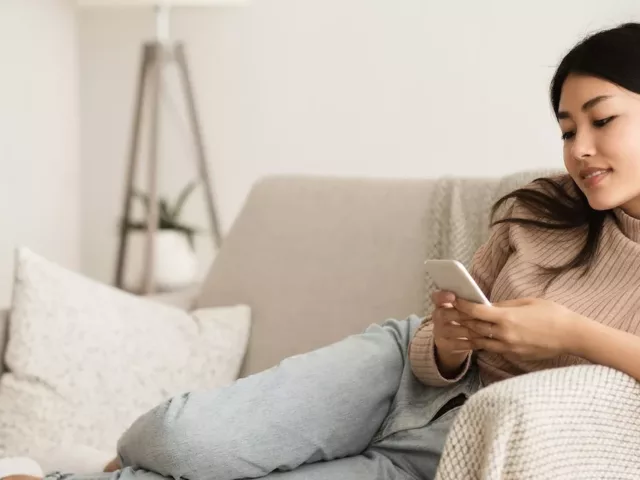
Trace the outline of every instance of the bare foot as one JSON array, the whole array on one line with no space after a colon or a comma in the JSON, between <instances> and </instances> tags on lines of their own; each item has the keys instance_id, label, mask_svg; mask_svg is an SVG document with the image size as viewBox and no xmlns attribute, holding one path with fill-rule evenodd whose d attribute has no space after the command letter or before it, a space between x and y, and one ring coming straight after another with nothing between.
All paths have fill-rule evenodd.
<instances>
[{"instance_id":1,"label":"bare foot","mask_svg":"<svg viewBox=\"0 0 640 480\"><path fill-rule=\"evenodd\" d=\"M114 472L121 469L122 467L118 458L115 458L106 465L103 471L106 472Z\"/></svg>"},{"instance_id":2,"label":"bare foot","mask_svg":"<svg viewBox=\"0 0 640 480\"><path fill-rule=\"evenodd\" d=\"M25 475L10 475L12 476L3 477L2 480L42 480L41 477L37 477Z\"/></svg>"}]
</instances>

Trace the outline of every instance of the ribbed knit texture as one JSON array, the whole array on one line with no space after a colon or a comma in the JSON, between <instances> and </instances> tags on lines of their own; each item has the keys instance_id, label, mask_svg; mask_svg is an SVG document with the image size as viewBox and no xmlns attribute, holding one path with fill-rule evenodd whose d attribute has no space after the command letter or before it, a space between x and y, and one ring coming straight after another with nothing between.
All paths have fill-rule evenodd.
<instances>
[{"instance_id":1,"label":"ribbed knit texture","mask_svg":"<svg viewBox=\"0 0 640 480\"><path fill-rule=\"evenodd\" d=\"M629 216L619 208L606 220L597 257L590 271L581 277L581 270L572 270L557 277L546 292L543 292L546 280L541 274L541 266L559 266L572 259L584 244L585 231L555 231L511 224L499 224L492 229L489 239L475 254L470 273L491 302L530 297L543 298L554 301L586 317L617 329L636 334L640 331L640 227L640 220ZM482 381L485 385L518 375L544 369L588 363L585 359L567 355L541 361L529 361L479 350L477 360ZM424 384L442 386L455 382L465 374L469 366L469 361L458 378L446 379L439 372L434 356L433 325L428 318L415 335L410 349L410 359L414 373ZM522 207L513 203L506 215L522 218L531 215Z\"/></svg>"}]
</instances>

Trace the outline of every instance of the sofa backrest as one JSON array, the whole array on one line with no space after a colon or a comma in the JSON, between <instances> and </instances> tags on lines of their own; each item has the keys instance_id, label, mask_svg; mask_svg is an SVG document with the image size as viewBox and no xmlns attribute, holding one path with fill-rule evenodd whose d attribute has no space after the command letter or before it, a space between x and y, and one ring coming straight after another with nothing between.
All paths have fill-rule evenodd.
<instances>
[{"instance_id":1,"label":"sofa backrest","mask_svg":"<svg viewBox=\"0 0 640 480\"><path fill-rule=\"evenodd\" d=\"M431 311L423 262L427 254L430 225L440 215L456 211L438 206L439 213L433 214L428 203L444 190L442 180L416 179L379 179L312 177L268 177L256 184L218 254L196 303L198 307L221 306L243 303L250 305L253 313L253 326L249 346L241 375L246 376L275 365L286 357L315 349L362 330L371 324L390 318L403 318L411 314L426 315ZM473 204L468 210L488 212L489 206L497 197L538 177L552 173L548 171L524 172L491 180L466 179L463 184L454 179L466 201L473 198L488 204L479 209ZM492 188L494 195L479 195L478 189ZM473 244L484 241L483 235L474 235Z\"/></svg>"},{"instance_id":2,"label":"sofa backrest","mask_svg":"<svg viewBox=\"0 0 640 480\"><path fill-rule=\"evenodd\" d=\"M252 307L254 325L242 375L251 374L277 364L283 358L325 345L390 317L405 317L412 313L422 314L424 309L424 279L423 262L428 228L427 209L432 180L355 179L312 177L273 177L262 180L254 187L215 260L196 306L201 307L246 303Z\"/></svg>"}]
</instances>

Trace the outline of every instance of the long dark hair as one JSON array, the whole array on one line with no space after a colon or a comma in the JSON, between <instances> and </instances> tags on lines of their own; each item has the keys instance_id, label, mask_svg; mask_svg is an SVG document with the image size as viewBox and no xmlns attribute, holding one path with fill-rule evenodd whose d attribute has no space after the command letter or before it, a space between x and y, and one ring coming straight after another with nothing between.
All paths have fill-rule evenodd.
<instances>
[{"instance_id":1,"label":"long dark hair","mask_svg":"<svg viewBox=\"0 0 640 480\"><path fill-rule=\"evenodd\" d=\"M550 276L549 285L557 275L573 269L583 269L582 276L589 271L597 253L604 224L607 217L613 215L611 210L597 211L590 206L586 197L570 177L542 178L533 182L535 186L522 188L508 194L498 200L492 210L493 224L508 223L533 226L544 229L567 230L584 230L584 244L575 257L562 265L544 268L544 272ZM626 23L615 28L601 31L587 37L566 54L557 69L552 80L550 90L551 103L557 118L562 88L567 77L572 73L598 77L640 94L640 23ZM499 208L512 199L516 200L532 214L533 219L511 217L495 219Z\"/></svg>"}]
</instances>

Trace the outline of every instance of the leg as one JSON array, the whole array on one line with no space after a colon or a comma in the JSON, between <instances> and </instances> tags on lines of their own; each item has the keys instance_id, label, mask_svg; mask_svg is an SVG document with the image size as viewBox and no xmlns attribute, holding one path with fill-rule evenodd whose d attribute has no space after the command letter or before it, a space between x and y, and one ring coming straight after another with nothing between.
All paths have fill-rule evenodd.
<instances>
[{"instance_id":1,"label":"leg","mask_svg":"<svg viewBox=\"0 0 640 480\"><path fill-rule=\"evenodd\" d=\"M359 455L330 461L303 465L295 470L287 472L275 472L263 478L266 480L336 480L340 479L349 480L414 480L411 476L399 468L388 458L378 452L368 451Z\"/></svg>"},{"instance_id":2,"label":"leg","mask_svg":"<svg viewBox=\"0 0 640 480\"><path fill-rule=\"evenodd\" d=\"M398 468L385 456L376 452L366 452L365 454L324 462L303 465L294 470L285 472L274 472L262 478L266 480L331 480L335 479L356 480L413 480L410 476ZM111 474L70 475L53 474L48 476L43 480L170 480L157 474L142 470L127 468L122 471Z\"/></svg>"},{"instance_id":3,"label":"leg","mask_svg":"<svg viewBox=\"0 0 640 480\"><path fill-rule=\"evenodd\" d=\"M110 473L80 474L75 474L51 473L45 476L43 480L170 480L155 473L139 469L128 467L122 470Z\"/></svg>"},{"instance_id":4,"label":"leg","mask_svg":"<svg viewBox=\"0 0 640 480\"><path fill-rule=\"evenodd\" d=\"M390 321L383 326L374 325L365 332L319 350L285 360L277 367L237 382L229 387L207 392L195 392L171 399L137 420L119 441L119 456L124 466L135 466L169 477L193 480L227 480L262 477L276 470L292 470L303 464L357 455L366 449L388 412L401 378L409 340L419 321L417 317L401 322Z\"/></svg>"},{"instance_id":5,"label":"leg","mask_svg":"<svg viewBox=\"0 0 640 480\"><path fill-rule=\"evenodd\" d=\"M434 479L447 434L459 408L454 408L424 428L399 432L379 442L360 455L328 461L302 465L294 470L288 471L274 472L265 476L264 480L325 480L330 479L367 480L408 480L417 479L430 480ZM49 476L44 480L165 480L165 477L146 471L128 468L114 474L76 475L70 476Z\"/></svg>"}]
</instances>

